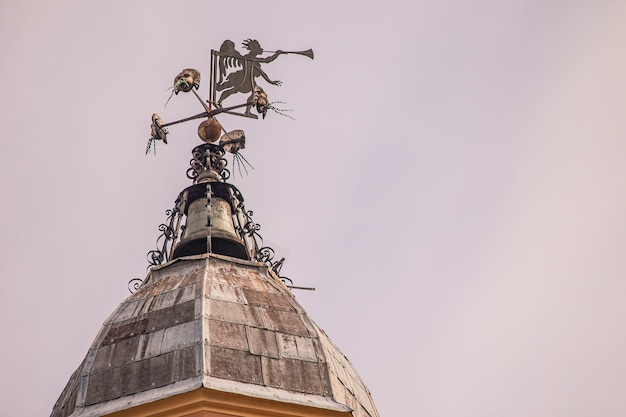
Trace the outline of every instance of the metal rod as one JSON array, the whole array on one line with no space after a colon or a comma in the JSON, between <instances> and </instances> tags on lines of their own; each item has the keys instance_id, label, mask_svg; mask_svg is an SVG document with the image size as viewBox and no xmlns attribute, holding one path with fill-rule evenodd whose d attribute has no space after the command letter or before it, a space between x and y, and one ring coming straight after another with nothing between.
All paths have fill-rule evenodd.
<instances>
[{"instance_id":1,"label":"metal rod","mask_svg":"<svg viewBox=\"0 0 626 417\"><path fill-rule=\"evenodd\" d=\"M206 192L207 202L206 206L207 224L207 253L212 253L211 230L211 214L212 208L211 204L212 192L211 182L207 183Z\"/></svg>"},{"instance_id":2,"label":"metal rod","mask_svg":"<svg viewBox=\"0 0 626 417\"><path fill-rule=\"evenodd\" d=\"M179 212L177 214L176 225L173 238L170 249L170 252L168 258L172 260L173 256L174 249L176 245L178 236L179 235L182 218L182 214L183 213Z\"/></svg>"},{"instance_id":3,"label":"metal rod","mask_svg":"<svg viewBox=\"0 0 626 417\"><path fill-rule=\"evenodd\" d=\"M316 289L313 287L302 287L298 286L286 285L287 288L291 289L308 290L314 291Z\"/></svg>"},{"instance_id":4,"label":"metal rod","mask_svg":"<svg viewBox=\"0 0 626 417\"><path fill-rule=\"evenodd\" d=\"M215 78L216 66L214 60L215 62L215 51L211 49L210 64L210 72L209 93L208 98L213 102L215 102L215 98L214 85L216 81Z\"/></svg>"},{"instance_id":5,"label":"metal rod","mask_svg":"<svg viewBox=\"0 0 626 417\"><path fill-rule=\"evenodd\" d=\"M192 120L207 117L212 117L218 114L236 109L250 105L249 103L242 104L224 108L220 108L213 110L209 112L205 112L192 116L176 121L160 125L163 128L177 124Z\"/></svg>"},{"instance_id":6,"label":"metal rod","mask_svg":"<svg viewBox=\"0 0 626 417\"><path fill-rule=\"evenodd\" d=\"M200 102L203 107L207 113L208 114L210 114L212 110L211 109L200 97L194 89L192 87L192 90L191 90L195 96ZM213 116L208 116L211 117Z\"/></svg>"}]
</instances>

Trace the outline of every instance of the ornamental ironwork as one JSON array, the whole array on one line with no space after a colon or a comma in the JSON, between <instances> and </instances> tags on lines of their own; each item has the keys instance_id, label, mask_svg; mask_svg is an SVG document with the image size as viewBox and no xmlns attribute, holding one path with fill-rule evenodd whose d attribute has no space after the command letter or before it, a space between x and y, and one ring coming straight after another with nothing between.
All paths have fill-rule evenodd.
<instances>
[{"instance_id":1,"label":"ornamental ironwork","mask_svg":"<svg viewBox=\"0 0 626 417\"><path fill-rule=\"evenodd\" d=\"M193 120L204 119L198 127L198 136L203 143L193 148L187 176L195 184L180 193L172 209L166 211L166 220L158 227L160 234L156 241L156 249L147 252L148 268L158 266L180 256L177 244L189 244L187 232L189 216L194 216L194 228L204 227L206 252L213 253L212 239L213 229L224 234L230 232L219 229L217 224L212 224L212 215L217 215L216 220L224 220L224 216L232 217L233 242L241 242L242 252L238 256L266 264L288 288L313 289L306 287L295 287L290 279L279 275L285 259L276 260L273 248L263 245L263 239L259 233L261 226L252 219L253 212L246 209L242 195L237 188L225 182L236 172L248 174L248 167L253 168L241 152L245 147L246 136L243 130L238 129L227 131L217 118L221 113L258 119L253 110L264 119L269 110L288 117L283 109L275 107L276 102L270 102L264 88L256 83L258 78L262 79L270 86L282 86L282 81L271 79L265 70L266 66L281 56L289 54L301 55L313 59L314 55L311 49L300 51L265 51L257 40L247 39L242 43L245 53L238 52L233 41L225 40L218 51L211 50L211 67L209 87L209 100L203 100L197 92L200 88L201 74L197 69L187 68L176 74L166 106L174 95L181 93L192 93L204 109L201 113L167 123L156 113L151 116L150 134L145 153L156 152L156 142L168 143L169 127ZM136 278L129 281L129 290L134 293L140 286L143 280ZM226 153L230 153L233 161L231 171L227 167ZM194 229L195 236L199 231Z\"/></svg>"}]
</instances>

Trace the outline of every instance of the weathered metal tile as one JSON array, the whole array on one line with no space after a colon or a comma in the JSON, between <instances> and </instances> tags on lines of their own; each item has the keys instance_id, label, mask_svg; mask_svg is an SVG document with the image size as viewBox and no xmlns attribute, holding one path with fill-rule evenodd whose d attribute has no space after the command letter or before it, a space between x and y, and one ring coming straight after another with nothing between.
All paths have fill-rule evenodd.
<instances>
[{"instance_id":1,"label":"weathered metal tile","mask_svg":"<svg viewBox=\"0 0 626 417\"><path fill-rule=\"evenodd\" d=\"M368 412L367 408L364 407L361 403L359 408L355 413L355 415L361 417L361 416L366 417L370 417L374 415L376 415L370 409Z\"/></svg>"},{"instance_id":2,"label":"weathered metal tile","mask_svg":"<svg viewBox=\"0 0 626 417\"><path fill-rule=\"evenodd\" d=\"M196 271L190 273L190 275L177 273L173 270L174 273L162 279L162 291L169 291L174 290L178 288L183 287L194 281L199 277L200 271L196 270Z\"/></svg>"},{"instance_id":3,"label":"weathered metal tile","mask_svg":"<svg viewBox=\"0 0 626 417\"><path fill-rule=\"evenodd\" d=\"M211 352L210 357L211 362L210 369L211 375L220 378L255 384L263 384L263 378L261 368L261 356L253 355L244 351L211 346L210 349Z\"/></svg>"},{"instance_id":4,"label":"weathered metal tile","mask_svg":"<svg viewBox=\"0 0 626 417\"><path fill-rule=\"evenodd\" d=\"M296 313L273 310L262 310L264 320L268 329L274 330L279 332L292 334L302 336L310 336L307 328L303 323L300 315Z\"/></svg>"},{"instance_id":5,"label":"weathered metal tile","mask_svg":"<svg viewBox=\"0 0 626 417\"><path fill-rule=\"evenodd\" d=\"M207 282L207 285L211 287L207 289L208 296L212 299L226 301L243 304L247 304L246 298L244 296L238 288L223 283L215 282Z\"/></svg>"},{"instance_id":6,"label":"weathered metal tile","mask_svg":"<svg viewBox=\"0 0 626 417\"><path fill-rule=\"evenodd\" d=\"M173 354L169 353L129 364L114 369L119 371L114 375L117 379L112 379L108 381L104 380L100 382L118 386L117 389L121 395L128 395L154 388L166 385L172 383L172 362Z\"/></svg>"},{"instance_id":7,"label":"weathered metal tile","mask_svg":"<svg viewBox=\"0 0 626 417\"><path fill-rule=\"evenodd\" d=\"M114 316L111 320L112 323L123 321L134 316L138 305L140 304L140 300L133 300L135 301L126 302L121 305Z\"/></svg>"},{"instance_id":8,"label":"weathered metal tile","mask_svg":"<svg viewBox=\"0 0 626 417\"><path fill-rule=\"evenodd\" d=\"M176 304L180 304L191 300L196 298L196 293L197 295L196 288L196 284L192 283L183 287L178 291L178 295L176 300Z\"/></svg>"},{"instance_id":9,"label":"weathered metal tile","mask_svg":"<svg viewBox=\"0 0 626 417\"><path fill-rule=\"evenodd\" d=\"M276 291L273 287L267 285L265 281L258 279L258 275L253 277L249 275L254 275L254 273L249 273L244 276L236 278L235 283L245 289L260 291Z\"/></svg>"},{"instance_id":10,"label":"weathered metal tile","mask_svg":"<svg viewBox=\"0 0 626 417\"><path fill-rule=\"evenodd\" d=\"M154 298L153 294L142 299L140 304L137 309L135 313L137 313L135 315L139 317L139 316L147 314L153 307L153 305L155 301L155 296Z\"/></svg>"},{"instance_id":11,"label":"weathered metal tile","mask_svg":"<svg viewBox=\"0 0 626 417\"><path fill-rule=\"evenodd\" d=\"M136 357L139 360L159 355L161 352L161 348L163 337L165 333L165 328L155 332L152 332L142 335L139 342Z\"/></svg>"},{"instance_id":12,"label":"weathered metal tile","mask_svg":"<svg viewBox=\"0 0 626 417\"><path fill-rule=\"evenodd\" d=\"M161 346L161 353L177 350L194 344L198 342L196 336L199 332L195 331L198 325L198 320L184 323L164 329L164 334Z\"/></svg>"},{"instance_id":13,"label":"weathered metal tile","mask_svg":"<svg viewBox=\"0 0 626 417\"><path fill-rule=\"evenodd\" d=\"M151 364L155 362L148 362L154 358L149 358L133 364L133 368L128 370L129 373L132 373L133 384L136 391L141 392L149 389L154 387L150 373ZM168 356L169 355L164 355L161 358Z\"/></svg>"},{"instance_id":14,"label":"weathered metal tile","mask_svg":"<svg viewBox=\"0 0 626 417\"><path fill-rule=\"evenodd\" d=\"M225 284L228 284L229 280L229 273L227 269L223 267L218 267L217 269L214 265L209 265L207 269L207 273L211 278L212 282L217 282Z\"/></svg>"},{"instance_id":15,"label":"weathered metal tile","mask_svg":"<svg viewBox=\"0 0 626 417\"><path fill-rule=\"evenodd\" d=\"M136 354L140 336L137 336L119 341L117 343L100 347L97 351L92 369L96 371L108 368L116 367L134 360Z\"/></svg>"},{"instance_id":16,"label":"weathered metal tile","mask_svg":"<svg viewBox=\"0 0 626 417\"><path fill-rule=\"evenodd\" d=\"M324 395L321 382L319 369L317 363L285 358L277 359L262 357L263 377L266 385L310 394Z\"/></svg>"},{"instance_id":17,"label":"weathered metal tile","mask_svg":"<svg viewBox=\"0 0 626 417\"><path fill-rule=\"evenodd\" d=\"M169 291L174 290L180 287L182 282L180 276L174 275L163 279L159 284L161 285L161 292L165 292Z\"/></svg>"},{"instance_id":18,"label":"weathered metal tile","mask_svg":"<svg viewBox=\"0 0 626 417\"><path fill-rule=\"evenodd\" d=\"M336 376L339 380L346 388L350 393L354 394L353 390L350 388L350 379L347 373L346 374L345 366L341 363L338 362L332 369L336 374Z\"/></svg>"},{"instance_id":19,"label":"weathered metal tile","mask_svg":"<svg viewBox=\"0 0 626 417\"><path fill-rule=\"evenodd\" d=\"M154 305L153 310L158 310L170 307L174 305L178 295L179 290L173 290L171 291L164 292L156 296L156 301Z\"/></svg>"},{"instance_id":20,"label":"weathered metal tile","mask_svg":"<svg viewBox=\"0 0 626 417\"><path fill-rule=\"evenodd\" d=\"M242 291L245 295L249 305L262 307L263 308L270 308L271 306L268 297L268 293L251 289L242 289Z\"/></svg>"},{"instance_id":21,"label":"weathered metal tile","mask_svg":"<svg viewBox=\"0 0 626 417\"><path fill-rule=\"evenodd\" d=\"M147 319L132 319L128 321L111 325L106 335L103 340L102 345L107 345L115 343L121 340L141 334L145 332L148 324Z\"/></svg>"},{"instance_id":22,"label":"weathered metal tile","mask_svg":"<svg viewBox=\"0 0 626 417\"><path fill-rule=\"evenodd\" d=\"M63 409L63 413L62 417L64 417L68 416L72 414L75 408L78 392L78 390L76 386L71 392L71 393L66 403L67 407Z\"/></svg>"},{"instance_id":23,"label":"weathered metal tile","mask_svg":"<svg viewBox=\"0 0 626 417\"><path fill-rule=\"evenodd\" d=\"M231 275L229 276L223 277L222 283L232 286L244 289L248 288L252 288L253 283L248 279L240 277L242 276Z\"/></svg>"},{"instance_id":24,"label":"weathered metal tile","mask_svg":"<svg viewBox=\"0 0 626 417\"><path fill-rule=\"evenodd\" d=\"M360 405L359 404L356 398L351 392L346 390L346 394L344 400L346 405L347 405L353 410L359 410ZM357 417L361 417L363 416L359 416Z\"/></svg>"},{"instance_id":25,"label":"weathered metal tile","mask_svg":"<svg viewBox=\"0 0 626 417\"><path fill-rule=\"evenodd\" d=\"M157 300L157 296L153 295L145 299L145 303L140 307L142 308L138 311L138 315L145 315L151 312L155 309L155 305Z\"/></svg>"},{"instance_id":26,"label":"weathered metal tile","mask_svg":"<svg viewBox=\"0 0 626 417\"><path fill-rule=\"evenodd\" d=\"M352 380L356 383L361 384L359 385L364 385L364 384L361 378L357 373L355 368L351 366L348 366L344 368L345 371ZM348 358L344 356L343 359L346 363L350 364Z\"/></svg>"},{"instance_id":27,"label":"weathered metal tile","mask_svg":"<svg viewBox=\"0 0 626 417\"><path fill-rule=\"evenodd\" d=\"M363 383L360 379L358 380L352 380L351 385L353 388L355 396L357 400L361 404L365 406L369 404L369 395Z\"/></svg>"},{"instance_id":28,"label":"weathered metal tile","mask_svg":"<svg viewBox=\"0 0 626 417\"><path fill-rule=\"evenodd\" d=\"M259 328L246 326L250 351L252 354L266 356L274 358L279 358L279 353L276 338L276 334L274 331L266 330Z\"/></svg>"},{"instance_id":29,"label":"weathered metal tile","mask_svg":"<svg viewBox=\"0 0 626 417\"><path fill-rule=\"evenodd\" d=\"M248 301L248 304L265 308L276 310L292 311L295 312L296 310L287 299L284 295L276 292L269 293L264 291L260 291L249 289L242 289Z\"/></svg>"},{"instance_id":30,"label":"weathered metal tile","mask_svg":"<svg viewBox=\"0 0 626 417\"><path fill-rule=\"evenodd\" d=\"M170 307L154 311L148 315L149 321L147 327L148 332L170 327L193 320L195 316L195 301L193 300Z\"/></svg>"},{"instance_id":31,"label":"weathered metal tile","mask_svg":"<svg viewBox=\"0 0 626 417\"><path fill-rule=\"evenodd\" d=\"M327 355L327 362L329 366L329 370L345 385L348 380L348 377L343 364L344 358L336 355L334 351L328 348L328 345L325 351ZM324 342L321 343L324 344Z\"/></svg>"},{"instance_id":32,"label":"weathered metal tile","mask_svg":"<svg viewBox=\"0 0 626 417\"><path fill-rule=\"evenodd\" d=\"M181 282L181 287L187 286L201 281L203 277L204 271L203 269L198 269L185 275Z\"/></svg>"},{"instance_id":33,"label":"weathered metal tile","mask_svg":"<svg viewBox=\"0 0 626 417\"><path fill-rule=\"evenodd\" d=\"M93 365L98 348L96 347L97 348L91 347L88 352L86 356L81 363L80 368L79 366L80 371L78 370L74 372L80 372L80 376L88 375L91 371L91 368Z\"/></svg>"},{"instance_id":34,"label":"weathered metal tile","mask_svg":"<svg viewBox=\"0 0 626 417\"><path fill-rule=\"evenodd\" d=\"M199 345L194 345L174 352L172 360L173 364L172 371L172 381L174 382L179 381L193 377L197 375L199 371L198 365L196 361L197 350L201 349Z\"/></svg>"},{"instance_id":35,"label":"weathered metal tile","mask_svg":"<svg viewBox=\"0 0 626 417\"><path fill-rule=\"evenodd\" d=\"M244 325L215 320L209 320L209 339L211 345L242 350L249 350L247 337L245 327Z\"/></svg>"},{"instance_id":36,"label":"weathered metal tile","mask_svg":"<svg viewBox=\"0 0 626 417\"><path fill-rule=\"evenodd\" d=\"M317 326L310 318L302 309L300 309L301 319L305 327L307 328L309 335L316 337L318 337L318 332L322 332L323 334L323 330L318 327Z\"/></svg>"},{"instance_id":37,"label":"weathered metal tile","mask_svg":"<svg viewBox=\"0 0 626 417\"><path fill-rule=\"evenodd\" d=\"M312 339L306 337L302 337L289 334L277 333L277 337L278 345L281 357L317 362L318 360Z\"/></svg>"},{"instance_id":38,"label":"weathered metal tile","mask_svg":"<svg viewBox=\"0 0 626 417\"><path fill-rule=\"evenodd\" d=\"M334 378L332 371L330 374L330 382L332 389L332 396L334 400L340 403L348 405L346 398L349 393L344 386L338 379Z\"/></svg>"},{"instance_id":39,"label":"weathered metal tile","mask_svg":"<svg viewBox=\"0 0 626 417\"><path fill-rule=\"evenodd\" d=\"M318 363L320 374L322 393L322 395L327 396L332 395L332 389L331 385L329 372L327 364L323 363Z\"/></svg>"},{"instance_id":40,"label":"weathered metal tile","mask_svg":"<svg viewBox=\"0 0 626 417\"><path fill-rule=\"evenodd\" d=\"M312 342L319 362L323 363L327 363L326 357L319 338L312 338L311 340Z\"/></svg>"},{"instance_id":41,"label":"weathered metal tile","mask_svg":"<svg viewBox=\"0 0 626 417\"><path fill-rule=\"evenodd\" d=\"M91 375L85 400L85 405L89 405L110 400L121 396L122 390L121 384L114 382L122 380L122 371L120 367L116 368L108 369Z\"/></svg>"},{"instance_id":42,"label":"weathered metal tile","mask_svg":"<svg viewBox=\"0 0 626 417\"><path fill-rule=\"evenodd\" d=\"M138 386L141 391L150 388L155 388L172 383L172 359L173 355L171 352L166 354L147 359L138 363L141 363L140 373L140 377L138 380Z\"/></svg>"},{"instance_id":43,"label":"weathered metal tile","mask_svg":"<svg viewBox=\"0 0 626 417\"><path fill-rule=\"evenodd\" d=\"M292 303L291 297L289 295L278 293L268 293L268 300L270 304L273 309L288 311L293 311L297 312L297 310Z\"/></svg>"},{"instance_id":44,"label":"weathered metal tile","mask_svg":"<svg viewBox=\"0 0 626 417\"><path fill-rule=\"evenodd\" d=\"M252 267L248 266L239 264L233 264L227 261L215 259L212 259L207 266L208 273L213 275L217 275L221 277L240 277L248 274L248 270Z\"/></svg>"},{"instance_id":45,"label":"weathered metal tile","mask_svg":"<svg viewBox=\"0 0 626 417\"><path fill-rule=\"evenodd\" d=\"M218 300L209 300L210 305L209 310L209 318L230 322L232 323L245 324L257 327L263 327L263 319L258 309L246 305Z\"/></svg>"},{"instance_id":46,"label":"weathered metal tile","mask_svg":"<svg viewBox=\"0 0 626 417\"><path fill-rule=\"evenodd\" d=\"M127 365L121 369L122 373L121 379L116 381L110 381L113 383L120 385L121 395L131 395L140 391L141 390L139 385L140 375L142 368L142 362L134 362Z\"/></svg>"}]
</instances>

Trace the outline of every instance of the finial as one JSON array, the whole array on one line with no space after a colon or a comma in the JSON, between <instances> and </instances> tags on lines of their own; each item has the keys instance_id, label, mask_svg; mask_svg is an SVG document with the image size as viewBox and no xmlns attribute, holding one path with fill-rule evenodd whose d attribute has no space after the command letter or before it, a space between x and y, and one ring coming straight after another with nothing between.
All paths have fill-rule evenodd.
<instances>
[{"instance_id":1,"label":"finial","mask_svg":"<svg viewBox=\"0 0 626 417\"><path fill-rule=\"evenodd\" d=\"M226 114L258 119L253 110L265 118L269 110L288 117L268 100L268 93L256 82L259 77L271 86L282 86L282 81L272 80L262 67L284 54L298 54L313 59L312 49L297 52L275 51L264 51L258 40L248 39L241 44L248 52L243 54L236 50L234 42L227 40L223 42L219 51L211 50L210 100L203 100L198 93L201 77L199 70L189 68L182 70L174 79L169 100L180 93L192 93L201 104L203 112L174 122L164 123L161 117L155 113L151 117L151 135L145 152L155 151L156 142L168 143L169 126L197 119L204 119L198 127L198 136L203 143L193 148L187 176L194 183L179 194L172 209L166 211L167 220L159 226L160 233L156 243L157 249L147 252L149 266L156 266L177 258L205 253L212 253L265 263L288 288L311 289L304 287L293 287L289 279L279 275L285 258L275 261L273 249L263 245L263 240L259 233L260 227L252 218L253 212L245 208L243 197L236 187L226 182L230 176L225 157L226 152L233 154L233 164L241 175L248 172L247 167L254 168L240 152L245 149L246 135L241 129L227 131L222 123L217 120L217 115ZM129 291L137 290L141 280L135 279L129 282ZM238 104L225 105L225 101L233 101L240 97ZM273 55L263 56L264 52Z\"/></svg>"},{"instance_id":2,"label":"finial","mask_svg":"<svg viewBox=\"0 0 626 417\"><path fill-rule=\"evenodd\" d=\"M229 134L215 116L223 113L257 119L257 115L252 113L252 108L265 119L268 109L288 117L283 110L273 106L274 103L268 101L268 95L264 88L256 83L259 77L270 85L281 86L283 81L271 79L264 69L265 65L272 62L282 55L291 54L301 55L313 59L314 55L311 49L300 51L265 51L257 40L247 39L241 43L247 52L243 54L236 49L234 41L224 40L219 51L211 50L211 68L209 92L209 100L203 100L197 92L200 86L201 74L197 69L189 68L182 70L174 79L172 90L173 95L192 92L203 107L205 112L166 124L156 112L152 117L151 135L146 148L146 154L152 150L156 153L156 142L161 141L167 145L168 126L202 118L206 119L198 126L198 137L206 143L216 142L224 134ZM234 163L238 163L240 172L247 162L239 152L244 146L230 146L230 151L234 156ZM231 101L236 97L240 97L240 103L226 106L224 101ZM246 138L243 134L239 140L240 145ZM245 100L241 103L241 94L246 95ZM268 53L273 53L268 56L262 56ZM245 109L242 113L239 109Z\"/></svg>"}]
</instances>

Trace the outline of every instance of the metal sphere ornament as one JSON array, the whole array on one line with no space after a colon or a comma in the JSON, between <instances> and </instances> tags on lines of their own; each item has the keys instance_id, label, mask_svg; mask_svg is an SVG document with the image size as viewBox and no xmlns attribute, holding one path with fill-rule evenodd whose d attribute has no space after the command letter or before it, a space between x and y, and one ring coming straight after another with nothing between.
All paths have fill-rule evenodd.
<instances>
[{"instance_id":1,"label":"metal sphere ornament","mask_svg":"<svg viewBox=\"0 0 626 417\"><path fill-rule=\"evenodd\" d=\"M198 128L198 135L203 142L210 143L217 141L221 137L222 127L215 117L211 117L200 124Z\"/></svg>"}]
</instances>

